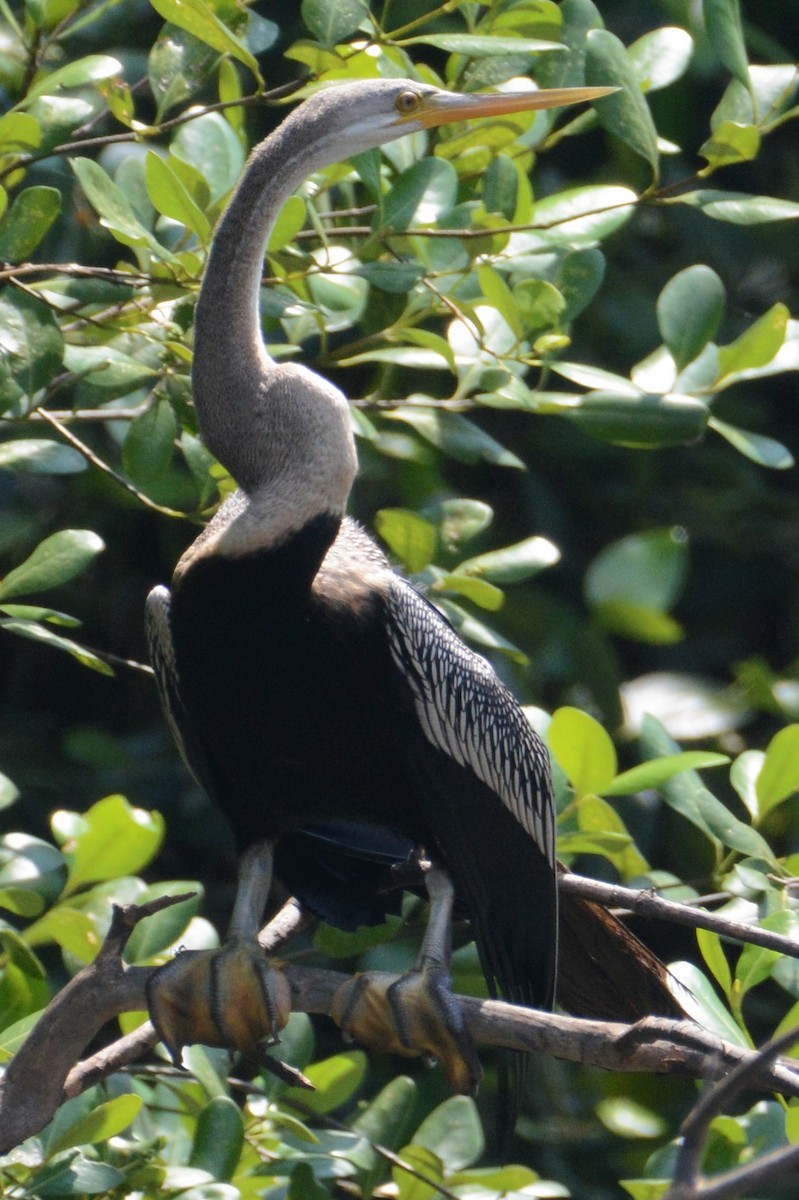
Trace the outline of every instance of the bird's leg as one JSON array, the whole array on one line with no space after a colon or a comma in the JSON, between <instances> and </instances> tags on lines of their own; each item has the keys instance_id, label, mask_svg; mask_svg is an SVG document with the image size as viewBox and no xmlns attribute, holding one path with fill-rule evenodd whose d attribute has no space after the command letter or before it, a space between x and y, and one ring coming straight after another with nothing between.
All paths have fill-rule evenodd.
<instances>
[{"instance_id":1,"label":"bird's leg","mask_svg":"<svg viewBox=\"0 0 799 1200\"><path fill-rule=\"evenodd\" d=\"M259 928L271 885L273 853L270 843L261 843L249 849L240 862L237 893L228 937L221 949L210 951L185 951L153 973L147 987L148 1008L153 1025L176 1065L181 1065L182 1046L196 1042L242 1051L251 1051L266 1038L276 1041L278 1031L285 1025L290 1013L290 992L285 976L271 965L258 942Z\"/></svg>"},{"instance_id":2,"label":"bird's leg","mask_svg":"<svg viewBox=\"0 0 799 1200\"><path fill-rule=\"evenodd\" d=\"M439 1059L454 1092L474 1095L483 1075L473 1042L463 1020L460 1007L451 990L451 929L454 889L446 872L439 866L423 861L421 865L430 902L430 915L416 966L398 978L381 972L359 974L338 989L333 1001L332 1015L347 1036L391 1053Z\"/></svg>"}]
</instances>

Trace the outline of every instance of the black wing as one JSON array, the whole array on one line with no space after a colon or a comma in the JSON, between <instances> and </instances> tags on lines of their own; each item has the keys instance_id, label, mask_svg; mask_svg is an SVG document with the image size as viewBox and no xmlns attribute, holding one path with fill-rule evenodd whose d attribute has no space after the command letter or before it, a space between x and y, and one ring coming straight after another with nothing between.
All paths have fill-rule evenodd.
<instances>
[{"instance_id":1,"label":"black wing","mask_svg":"<svg viewBox=\"0 0 799 1200\"><path fill-rule=\"evenodd\" d=\"M387 594L387 627L399 702L412 710L418 735L407 738L407 721L398 726L399 749L436 847L426 849L441 856L469 913L488 984L512 1001L548 1007L553 999L557 944L557 885L555 869L555 814L548 753L514 698L484 659L469 650L439 612L402 579L393 578Z\"/></svg>"}]
</instances>

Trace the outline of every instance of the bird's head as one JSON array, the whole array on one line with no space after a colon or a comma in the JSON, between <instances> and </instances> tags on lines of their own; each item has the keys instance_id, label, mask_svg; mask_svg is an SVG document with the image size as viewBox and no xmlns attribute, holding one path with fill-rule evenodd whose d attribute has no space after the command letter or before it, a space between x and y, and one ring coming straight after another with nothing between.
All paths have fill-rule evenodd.
<instances>
[{"instance_id":1,"label":"bird's head","mask_svg":"<svg viewBox=\"0 0 799 1200\"><path fill-rule=\"evenodd\" d=\"M582 87L464 94L454 93L423 83L406 79L372 79L339 84L321 89L295 111L302 121L305 138L313 130L313 140L319 146L329 147L336 162L405 135L455 121L503 115L523 111L548 109L597 100L618 90L611 87ZM291 128L291 115L284 124L286 132Z\"/></svg>"}]
</instances>

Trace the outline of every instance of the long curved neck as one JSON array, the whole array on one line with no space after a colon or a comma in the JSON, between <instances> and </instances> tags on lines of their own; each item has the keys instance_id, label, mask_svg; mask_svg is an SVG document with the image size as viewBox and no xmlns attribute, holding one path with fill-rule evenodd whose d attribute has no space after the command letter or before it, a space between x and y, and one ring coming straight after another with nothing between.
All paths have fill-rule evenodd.
<instances>
[{"instance_id":1,"label":"long curved neck","mask_svg":"<svg viewBox=\"0 0 799 1200\"><path fill-rule=\"evenodd\" d=\"M277 368L264 348L260 330L259 299L265 247L282 205L310 173L336 160L336 150L328 142L318 141L309 155L308 145L291 117L254 150L235 192L218 225L209 254L196 311L193 392L201 432L208 447L241 485L248 488L247 470L252 461L252 446L246 444L256 433L254 411L258 395Z\"/></svg>"}]
</instances>

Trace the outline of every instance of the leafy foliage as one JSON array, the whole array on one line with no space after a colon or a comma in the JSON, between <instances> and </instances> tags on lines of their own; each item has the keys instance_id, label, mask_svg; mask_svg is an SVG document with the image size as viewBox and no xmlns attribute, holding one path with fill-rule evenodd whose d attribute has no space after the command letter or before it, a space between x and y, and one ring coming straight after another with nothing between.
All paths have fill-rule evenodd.
<instances>
[{"instance_id":1,"label":"leafy foliage","mask_svg":"<svg viewBox=\"0 0 799 1200\"><path fill-rule=\"evenodd\" d=\"M286 206L269 243L263 329L275 358L300 356L352 395L362 464L353 507L468 639L491 656L551 743L561 810L561 853L565 861L682 899L713 892L730 915L796 936L798 714L794 375L799 365L792 162L797 85L788 0L763 8L746 1L496 0L491 4L305 0L278 13L216 0L113 6L67 0L3 1L0 56L0 502L0 622L5 679L0 808L15 805L20 829L0 841L0 1053L8 1060L62 981L97 953L115 901L143 902L173 890L197 897L149 918L130 939L130 962L162 962L177 946L208 947L217 935L199 911L200 888L164 876L200 873L210 882L209 913L221 920L234 864L222 830L178 765L142 670L142 601L233 483L199 442L190 389L192 309L212 231L251 146L279 120L283 104L317 83L408 74L467 92L533 74L542 86L609 84L622 89L590 110L520 114L415 136L318 173ZM293 1016L280 1052L317 1083L310 1103L265 1073L233 1093L224 1055L193 1048L190 1076L121 1074L66 1104L50 1127L2 1164L9 1190L42 1197L179 1190L188 1197L327 1197L338 1182L411 1200L440 1194L611 1197L621 1185L637 1200L663 1195L675 1161L673 1139L691 1092L542 1064L513 1151L524 1165L487 1166L480 1116L469 1100L444 1098L437 1075L396 1076ZM745 1046L797 1022L799 978L794 962L750 946L738 954L709 933L658 944L692 994L697 1020ZM796 1138L796 1109L767 1100L714 1124L707 1166L718 1171ZM390 971L411 959L418 905L409 899L402 921L354 938L320 929L317 951ZM457 951L456 987L481 988L473 950Z\"/></svg>"}]
</instances>

